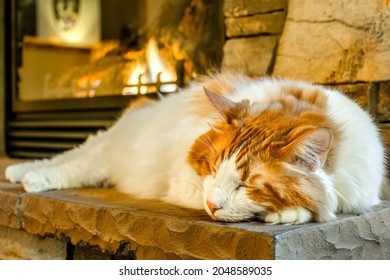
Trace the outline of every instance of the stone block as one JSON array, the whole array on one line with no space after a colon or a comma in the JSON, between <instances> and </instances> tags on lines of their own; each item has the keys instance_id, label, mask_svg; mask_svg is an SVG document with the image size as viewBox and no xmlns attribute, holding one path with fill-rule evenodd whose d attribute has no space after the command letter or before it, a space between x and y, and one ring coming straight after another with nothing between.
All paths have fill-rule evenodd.
<instances>
[{"instance_id":1,"label":"stone block","mask_svg":"<svg viewBox=\"0 0 390 280\"><path fill-rule=\"evenodd\" d=\"M102 252L109 252L114 255L125 242L129 245L131 250L135 252L137 259L148 256L146 248L154 248L158 251L160 256L188 259L272 259L272 237L254 232L243 231L237 228L225 227L220 223L214 223L205 212L181 208L155 201L140 201L110 189L85 189L47 192L39 194L27 194L22 198L21 211L25 230L30 233L42 235L49 233L68 237L71 243L76 245L81 243L99 247ZM229 246L226 246L226 240L229 240Z\"/></svg>"},{"instance_id":2,"label":"stone block","mask_svg":"<svg viewBox=\"0 0 390 280\"><path fill-rule=\"evenodd\" d=\"M229 39L224 46L224 56L222 64L225 69L230 70L239 71L254 76L261 76L267 74L272 64L274 50L277 43L277 36L261 36L261 37Z\"/></svg>"},{"instance_id":3,"label":"stone block","mask_svg":"<svg viewBox=\"0 0 390 280\"><path fill-rule=\"evenodd\" d=\"M287 0L224 0L224 15L227 17L238 17L251 15L260 13L264 13L283 10L287 8L288 2Z\"/></svg>"},{"instance_id":4,"label":"stone block","mask_svg":"<svg viewBox=\"0 0 390 280\"><path fill-rule=\"evenodd\" d=\"M12 228L17 229L21 227L20 222L18 215L18 207L20 199L19 200L20 191L23 190L19 187L15 187L14 185L10 186L7 184L0 183L0 225L6 226Z\"/></svg>"},{"instance_id":5,"label":"stone block","mask_svg":"<svg viewBox=\"0 0 390 280\"><path fill-rule=\"evenodd\" d=\"M367 1L363 0L351 1L329 0L290 0L287 17L283 33L281 37L275 63L274 74L287 77L308 80L321 83L345 83L361 81L373 81L386 80L390 75L390 22L388 18L390 11L389 2L380 0Z\"/></svg>"},{"instance_id":6,"label":"stone block","mask_svg":"<svg viewBox=\"0 0 390 280\"><path fill-rule=\"evenodd\" d=\"M299 230L289 231L282 235L278 235L275 247L275 259L317 259L338 259L342 260L353 259L390 259L390 212L382 206L375 207L375 213L368 213L361 216L348 217L329 223L310 225L303 227ZM390 206L390 202L386 202L386 208Z\"/></svg>"},{"instance_id":7,"label":"stone block","mask_svg":"<svg viewBox=\"0 0 390 280\"><path fill-rule=\"evenodd\" d=\"M377 112L377 116L380 120L385 121L390 121L390 82L380 83L379 96L379 98Z\"/></svg>"},{"instance_id":8,"label":"stone block","mask_svg":"<svg viewBox=\"0 0 390 280\"><path fill-rule=\"evenodd\" d=\"M259 222L237 223L228 223L214 222L202 211L184 209L154 201L138 201L108 189L85 189L83 190L55 191L30 197L30 202L22 206L26 230L32 232L49 233L67 237L76 245L75 258L115 258L123 245L127 244L129 252L133 252L136 259L312 259L384 259L389 258L390 232L389 228L390 202L384 202L371 212L360 215L340 215L337 220L329 223L312 223L301 225L265 225ZM86 245L100 249L95 252L85 251ZM30 196L24 196L24 200Z\"/></svg>"},{"instance_id":9,"label":"stone block","mask_svg":"<svg viewBox=\"0 0 390 280\"><path fill-rule=\"evenodd\" d=\"M48 237L44 238L24 232L20 230L12 229L8 227L0 226L0 259L21 259L28 260L26 259L37 260L66 260L66 242L53 238Z\"/></svg>"},{"instance_id":10,"label":"stone block","mask_svg":"<svg viewBox=\"0 0 390 280\"><path fill-rule=\"evenodd\" d=\"M7 166L14 163L20 162L20 160L11 159L7 158L1 158L0 163L0 225L6 226L12 228L17 229L21 227L21 219L19 219L18 209L21 199L22 193L21 195L22 189L21 185L18 185L4 182L5 178L4 171Z\"/></svg>"},{"instance_id":11,"label":"stone block","mask_svg":"<svg viewBox=\"0 0 390 280\"><path fill-rule=\"evenodd\" d=\"M283 29L285 16L285 12L274 12L276 13L259 14L248 17L228 18L225 19L225 24L226 36L229 38L233 37L250 36L262 34L281 34Z\"/></svg>"}]
</instances>

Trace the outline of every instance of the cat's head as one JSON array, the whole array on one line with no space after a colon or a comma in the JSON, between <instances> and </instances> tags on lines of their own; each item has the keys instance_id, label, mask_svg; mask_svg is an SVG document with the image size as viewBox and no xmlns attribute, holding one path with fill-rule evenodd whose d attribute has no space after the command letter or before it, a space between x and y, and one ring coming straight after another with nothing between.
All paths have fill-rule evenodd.
<instances>
[{"instance_id":1,"label":"cat's head","mask_svg":"<svg viewBox=\"0 0 390 280\"><path fill-rule=\"evenodd\" d=\"M266 214L275 213L289 208L302 207L310 211L316 221L324 221L333 217L331 206L330 182L324 171L327 167L327 159L332 146L333 136L332 130L327 126L323 115L306 109L298 114L294 114L287 109L279 106L274 106L267 109L263 104L252 104L247 100L236 102L205 89L208 97L222 118L214 124L210 130L198 138L191 149L188 158L189 162L200 176L204 176L204 193L203 198L206 211L214 220L229 221L237 221L250 220L256 218L262 219Z\"/></svg>"}]
</instances>

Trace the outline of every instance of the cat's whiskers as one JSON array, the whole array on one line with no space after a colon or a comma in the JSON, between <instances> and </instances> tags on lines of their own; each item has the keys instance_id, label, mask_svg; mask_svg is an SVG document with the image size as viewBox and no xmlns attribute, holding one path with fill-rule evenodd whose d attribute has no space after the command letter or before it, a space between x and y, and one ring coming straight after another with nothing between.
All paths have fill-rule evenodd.
<instances>
[{"instance_id":1,"label":"cat's whiskers","mask_svg":"<svg viewBox=\"0 0 390 280\"><path fill-rule=\"evenodd\" d=\"M202 143L209 149L212 154L213 157L216 157L217 155L217 153L216 152L210 144L211 143L209 143L205 141L201 140L201 144Z\"/></svg>"},{"instance_id":2,"label":"cat's whiskers","mask_svg":"<svg viewBox=\"0 0 390 280\"><path fill-rule=\"evenodd\" d=\"M211 167L211 170L216 170L216 165L213 158L210 158L210 155L207 155L206 158L201 159L197 159L197 162L200 163L204 162L205 163Z\"/></svg>"},{"instance_id":3,"label":"cat's whiskers","mask_svg":"<svg viewBox=\"0 0 390 280\"><path fill-rule=\"evenodd\" d=\"M209 135L205 134L204 136L208 138L209 139L203 140L205 139L200 139L203 144L210 149L210 151L213 155L215 158L217 155L217 150L218 150L214 142L210 137ZM206 141L207 140L209 141Z\"/></svg>"},{"instance_id":4,"label":"cat's whiskers","mask_svg":"<svg viewBox=\"0 0 390 280\"><path fill-rule=\"evenodd\" d=\"M203 194L203 189L204 191L203 186L203 181L199 176L199 180L197 180L197 181L194 185L195 189L200 192L200 194L204 195Z\"/></svg>"}]
</instances>

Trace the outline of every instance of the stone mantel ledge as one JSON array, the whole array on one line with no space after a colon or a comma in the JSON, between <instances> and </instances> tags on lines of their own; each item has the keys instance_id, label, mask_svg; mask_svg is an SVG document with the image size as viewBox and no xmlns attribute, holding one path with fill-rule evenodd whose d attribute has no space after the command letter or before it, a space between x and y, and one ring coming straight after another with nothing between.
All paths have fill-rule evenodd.
<instances>
[{"instance_id":1,"label":"stone mantel ledge","mask_svg":"<svg viewBox=\"0 0 390 280\"><path fill-rule=\"evenodd\" d=\"M180 259L390 259L390 201L384 201L370 212L360 215L343 215L333 222L327 223L312 223L301 225L266 225L259 222L227 223L212 221L204 211L185 209L155 201L141 201L120 193L113 189L93 188L52 191L35 194L24 193L21 185L5 182L3 168L15 160L2 158L0 162L0 225L44 237L55 237L77 245L82 244L100 248L102 252L115 253L123 249L124 245L132 251L138 259L145 259L152 255L146 252L157 251L165 258Z\"/></svg>"}]
</instances>

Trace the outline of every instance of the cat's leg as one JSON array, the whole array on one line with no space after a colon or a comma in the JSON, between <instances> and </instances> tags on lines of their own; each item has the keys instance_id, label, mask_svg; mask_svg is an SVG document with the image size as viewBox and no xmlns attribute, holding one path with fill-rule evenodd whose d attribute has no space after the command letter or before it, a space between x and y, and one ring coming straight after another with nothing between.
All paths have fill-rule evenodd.
<instances>
[{"instance_id":1,"label":"cat's leg","mask_svg":"<svg viewBox=\"0 0 390 280\"><path fill-rule=\"evenodd\" d=\"M41 159L43 160L38 160L19 163L8 166L5 171L5 175L6 179L13 183L21 183L26 173L31 170L51 165L51 163L49 159Z\"/></svg>"},{"instance_id":2,"label":"cat's leg","mask_svg":"<svg viewBox=\"0 0 390 280\"><path fill-rule=\"evenodd\" d=\"M5 175L6 179L13 183L22 183L23 179L27 172L39 169L46 167L47 168L51 166L55 166L65 162L75 157L75 154L79 153L79 149L72 149L74 150L67 151L61 154L54 156L53 158L30 161L19 163L13 164L7 167L5 171Z\"/></svg>"},{"instance_id":3,"label":"cat's leg","mask_svg":"<svg viewBox=\"0 0 390 280\"><path fill-rule=\"evenodd\" d=\"M26 172L22 180L25 190L29 192L36 192L55 189L77 188L89 185L94 186L101 183L107 179L107 174L108 164L106 160L105 153L107 142L107 132L101 132L96 135L90 136L84 144L79 147L59 155L51 159L48 164L34 168Z\"/></svg>"},{"instance_id":4,"label":"cat's leg","mask_svg":"<svg viewBox=\"0 0 390 280\"><path fill-rule=\"evenodd\" d=\"M299 224L308 222L312 221L313 217L313 215L311 211L303 207L291 207L293 208L289 208L281 210L280 211L266 214L264 218L264 222L275 224Z\"/></svg>"}]
</instances>

